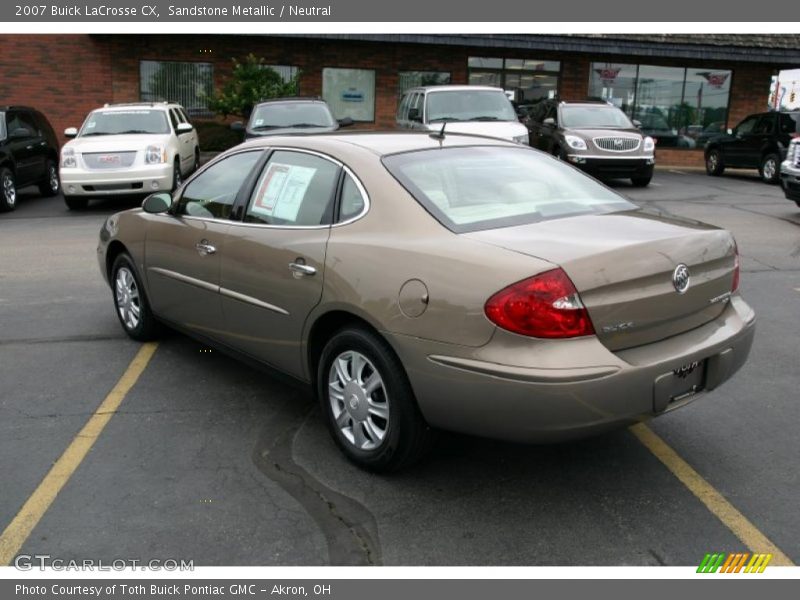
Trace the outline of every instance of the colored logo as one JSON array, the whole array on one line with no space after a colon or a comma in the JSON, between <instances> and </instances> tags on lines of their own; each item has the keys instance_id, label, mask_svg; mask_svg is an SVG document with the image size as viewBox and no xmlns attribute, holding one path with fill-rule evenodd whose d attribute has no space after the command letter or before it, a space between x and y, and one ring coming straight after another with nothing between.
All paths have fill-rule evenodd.
<instances>
[{"instance_id":1,"label":"colored logo","mask_svg":"<svg viewBox=\"0 0 800 600\"><path fill-rule=\"evenodd\" d=\"M772 558L773 554L753 553L755 554L743 553L707 553L697 569L696 573L763 573Z\"/></svg>"}]
</instances>

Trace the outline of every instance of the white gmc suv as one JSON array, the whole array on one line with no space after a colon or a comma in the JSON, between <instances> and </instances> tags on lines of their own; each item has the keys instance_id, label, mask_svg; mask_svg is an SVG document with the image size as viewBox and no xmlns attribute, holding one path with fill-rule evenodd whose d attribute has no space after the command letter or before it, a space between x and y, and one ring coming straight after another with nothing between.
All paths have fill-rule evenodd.
<instances>
[{"instance_id":1,"label":"white gmc suv","mask_svg":"<svg viewBox=\"0 0 800 600\"><path fill-rule=\"evenodd\" d=\"M146 195L159 191L172 191L180 185L184 177L196 169L199 164L200 156L198 137L183 108L176 103L156 102L108 105L90 112L81 129L67 128L64 133L67 138L75 138L63 146L61 153L60 180L65 201L69 209L84 209L91 197Z\"/></svg>"}]
</instances>

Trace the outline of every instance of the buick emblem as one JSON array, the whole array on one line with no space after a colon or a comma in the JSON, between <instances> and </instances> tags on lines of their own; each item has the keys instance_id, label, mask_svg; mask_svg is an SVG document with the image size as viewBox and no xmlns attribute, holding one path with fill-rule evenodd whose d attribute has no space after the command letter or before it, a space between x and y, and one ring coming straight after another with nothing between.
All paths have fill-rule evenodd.
<instances>
[{"instance_id":1,"label":"buick emblem","mask_svg":"<svg viewBox=\"0 0 800 600\"><path fill-rule=\"evenodd\" d=\"M683 294L688 289L690 282L690 275L688 267L684 264L679 264L674 270L672 278L673 286L678 293Z\"/></svg>"},{"instance_id":2,"label":"buick emblem","mask_svg":"<svg viewBox=\"0 0 800 600\"><path fill-rule=\"evenodd\" d=\"M614 142L614 146L620 148L623 146L623 140L621 139L615 139Z\"/></svg>"}]
</instances>

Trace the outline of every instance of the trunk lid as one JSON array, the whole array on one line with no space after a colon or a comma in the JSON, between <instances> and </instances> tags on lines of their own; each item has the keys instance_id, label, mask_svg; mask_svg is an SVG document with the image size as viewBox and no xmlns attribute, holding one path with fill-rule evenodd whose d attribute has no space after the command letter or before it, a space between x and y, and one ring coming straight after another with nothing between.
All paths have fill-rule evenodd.
<instances>
[{"instance_id":1,"label":"trunk lid","mask_svg":"<svg viewBox=\"0 0 800 600\"><path fill-rule=\"evenodd\" d=\"M463 234L473 239L551 262L563 268L575 285L589 313L598 337L609 350L620 350L661 340L695 328L718 317L724 309L732 285L735 256L733 237L726 231L702 223L636 210L626 212L572 217L513 227ZM679 264L687 265L690 276L689 288L683 293L677 293L672 276Z\"/></svg>"}]
</instances>

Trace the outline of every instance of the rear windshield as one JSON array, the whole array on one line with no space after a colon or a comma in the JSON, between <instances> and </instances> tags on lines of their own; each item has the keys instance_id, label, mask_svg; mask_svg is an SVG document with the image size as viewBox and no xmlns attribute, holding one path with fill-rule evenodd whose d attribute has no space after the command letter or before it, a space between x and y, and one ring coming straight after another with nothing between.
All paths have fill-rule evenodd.
<instances>
[{"instance_id":1,"label":"rear windshield","mask_svg":"<svg viewBox=\"0 0 800 600\"><path fill-rule=\"evenodd\" d=\"M319 103L302 102L304 103L279 103L257 106L250 120L250 128L254 130L276 128L289 128L293 127L300 128L308 127L315 128L326 128L331 127L336 123L326 105Z\"/></svg>"},{"instance_id":2,"label":"rear windshield","mask_svg":"<svg viewBox=\"0 0 800 600\"><path fill-rule=\"evenodd\" d=\"M516 121L517 117L512 105L505 93L500 90L455 90L431 92L427 94L426 118L428 123L451 121Z\"/></svg>"},{"instance_id":3,"label":"rear windshield","mask_svg":"<svg viewBox=\"0 0 800 600\"><path fill-rule=\"evenodd\" d=\"M571 216L631 210L637 207L614 192L572 167L533 149L490 146L467 147L418 151L387 156L383 160L385 166L425 209L447 228L457 233L512 226Z\"/></svg>"},{"instance_id":4,"label":"rear windshield","mask_svg":"<svg viewBox=\"0 0 800 600\"><path fill-rule=\"evenodd\" d=\"M165 134L170 132L169 126L165 112L161 110L133 109L129 110L97 111L91 113L81 129L80 136L91 136L129 134Z\"/></svg>"},{"instance_id":5,"label":"rear windshield","mask_svg":"<svg viewBox=\"0 0 800 600\"><path fill-rule=\"evenodd\" d=\"M626 115L620 110L614 107L606 106L564 106L561 110L562 126L569 128L632 128L633 125Z\"/></svg>"}]
</instances>

